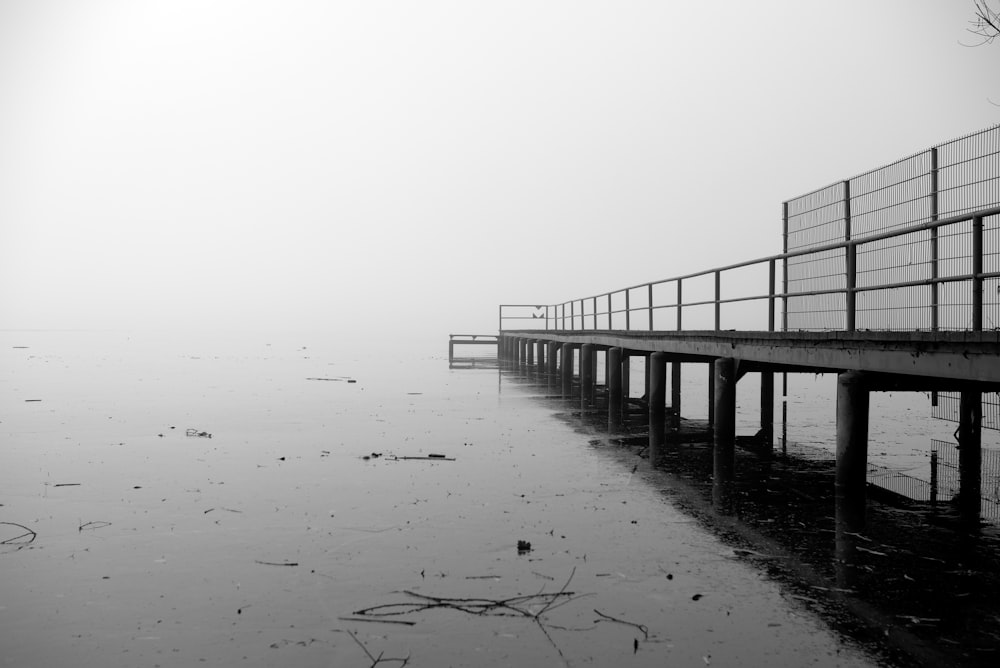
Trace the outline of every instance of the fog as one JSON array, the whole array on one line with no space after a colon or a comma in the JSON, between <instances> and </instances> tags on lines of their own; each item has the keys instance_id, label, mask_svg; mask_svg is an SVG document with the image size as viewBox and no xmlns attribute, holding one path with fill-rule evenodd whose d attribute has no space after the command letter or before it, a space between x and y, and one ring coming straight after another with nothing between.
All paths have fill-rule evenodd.
<instances>
[{"instance_id":1,"label":"fog","mask_svg":"<svg viewBox=\"0 0 1000 668\"><path fill-rule=\"evenodd\" d=\"M781 201L998 121L1000 45L971 47L972 2L912 0L665 2L522 2L88 1L0 1L0 329L309 330L383 338L402 334L442 341L448 332L493 333L499 303L550 303L779 252Z\"/></svg>"}]
</instances>

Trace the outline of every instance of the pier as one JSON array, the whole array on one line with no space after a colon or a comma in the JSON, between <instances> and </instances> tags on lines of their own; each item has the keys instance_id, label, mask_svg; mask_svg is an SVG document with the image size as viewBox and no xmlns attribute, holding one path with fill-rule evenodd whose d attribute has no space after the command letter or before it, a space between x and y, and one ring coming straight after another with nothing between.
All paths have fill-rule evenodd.
<instances>
[{"instance_id":1,"label":"pier","mask_svg":"<svg viewBox=\"0 0 1000 668\"><path fill-rule=\"evenodd\" d=\"M649 420L649 456L654 459L679 433L683 411L680 388L687 374L708 374L708 418L705 436L712 446L714 498L723 512L727 506L736 463L736 384L747 374L760 374L759 430L739 437L765 457L776 444L777 410L786 411L787 392L775 393L778 376L784 389L789 374L837 373L836 406L836 515L845 532L865 527L869 428L871 392L908 391L932 393L933 401L954 404L957 422L960 480L957 501L962 517L972 525L979 521L981 502L981 430L1000 426L984 420L984 394L1000 391L1000 126L995 126L785 202L782 207L784 249L775 255L551 304L504 304L499 307L498 361L503 365L549 378L552 386L592 408L598 395L613 431L630 402L630 387L642 383L641 405ZM643 358L644 377L633 379L631 358ZM997 396L986 400L992 416ZM601 362L603 382L595 376Z\"/></svg>"}]
</instances>

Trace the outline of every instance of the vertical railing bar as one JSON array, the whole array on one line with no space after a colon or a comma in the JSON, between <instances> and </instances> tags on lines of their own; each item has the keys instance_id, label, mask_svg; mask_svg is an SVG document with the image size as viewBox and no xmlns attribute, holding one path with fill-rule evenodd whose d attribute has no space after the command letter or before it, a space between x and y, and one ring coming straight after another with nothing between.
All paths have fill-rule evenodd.
<instances>
[{"instance_id":1,"label":"vertical railing bar","mask_svg":"<svg viewBox=\"0 0 1000 668\"><path fill-rule=\"evenodd\" d=\"M612 313L612 293L607 293L607 305L608 313L607 311L608 330L613 330Z\"/></svg>"},{"instance_id":2,"label":"vertical railing bar","mask_svg":"<svg viewBox=\"0 0 1000 668\"><path fill-rule=\"evenodd\" d=\"M932 147L930 153L930 163L931 191L930 195L931 221L937 221L939 216L938 148ZM936 227L930 230L931 278L936 280L939 275L939 231ZM931 331L936 331L940 328L939 313L940 286L935 280L931 285Z\"/></svg>"},{"instance_id":3,"label":"vertical railing bar","mask_svg":"<svg viewBox=\"0 0 1000 668\"><path fill-rule=\"evenodd\" d=\"M857 269L856 265L857 253L857 248L855 244L850 244L845 249L845 330L851 332L856 331L856 280ZM845 241L852 241L851 222L851 206L850 181L846 179L843 183L844 191L844 209Z\"/></svg>"},{"instance_id":4,"label":"vertical railing bar","mask_svg":"<svg viewBox=\"0 0 1000 668\"><path fill-rule=\"evenodd\" d=\"M654 327L653 316L653 286L651 282L647 287L648 297L647 305L648 311L648 327L649 331L653 331Z\"/></svg>"},{"instance_id":5,"label":"vertical railing bar","mask_svg":"<svg viewBox=\"0 0 1000 668\"><path fill-rule=\"evenodd\" d=\"M768 331L774 331L775 327L775 296L776 270L776 262L772 258L769 262L768 313Z\"/></svg>"},{"instance_id":6,"label":"vertical railing bar","mask_svg":"<svg viewBox=\"0 0 1000 668\"><path fill-rule=\"evenodd\" d=\"M597 297L595 296L592 301L593 301L593 309L592 307L593 315L593 329L597 331L598 325Z\"/></svg>"},{"instance_id":7,"label":"vertical railing bar","mask_svg":"<svg viewBox=\"0 0 1000 668\"><path fill-rule=\"evenodd\" d=\"M631 290L627 288L625 291L625 327L626 331L630 331L630 314L631 310L630 305L630 292Z\"/></svg>"},{"instance_id":8,"label":"vertical railing bar","mask_svg":"<svg viewBox=\"0 0 1000 668\"><path fill-rule=\"evenodd\" d=\"M721 271L717 270L714 272L715 278L715 295L714 300L715 320L714 327L717 332L721 329Z\"/></svg>"},{"instance_id":9,"label":"vertical railing bar","mask_svg":"<svg viewBox=\"0 0 1000 668\"><path fill-rule=\"evenodd\" d=\"M683 305L682 284L682 279L677 279L676 298L677 304L676 325L677 331L682 331L683 326L682 321L682 309Z\"/></svg>"},{"instance_id":10,"label":"vertical railing bar","mask_svg":"<svg viewBox=\"0 0 1000 668\"><path fill-rule=\"evenodd\" d=\"M975 216L973 220L972 233L972 271L973 275L972 286L972 327L975 332L983 331L983 279L982 275L983 269L983 216Z\"/></svg>"},{"instance_id":11,"label":"vertical railing bar","mask_svg":"<svg viewBox=\"0 0 1000 668\"><path fill-rule=\"evenodd\" d=\"M783 287L782 292L783 296L782 301L782 331L788 331L788 259L783 257L782 261L783 265L782 274ZM783 232L783 254L788 252L789 217L788 216L788 202L784 201L782 206Z\"/></svg>"}]
</instances>

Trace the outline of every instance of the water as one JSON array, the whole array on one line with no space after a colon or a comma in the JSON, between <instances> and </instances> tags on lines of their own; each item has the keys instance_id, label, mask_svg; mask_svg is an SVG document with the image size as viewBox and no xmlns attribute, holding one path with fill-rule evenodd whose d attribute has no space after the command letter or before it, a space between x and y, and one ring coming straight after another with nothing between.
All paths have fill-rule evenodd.
<instances>
[{"instance_id":1,"label":"water","mask_svg":"<svg viewBox=\"0 0 1000 668\"><path fill-rule=\"evenodd\" d=\"M874 665L879 659L827 626L808 601L697 519L657 473L625 451L593 446L594 432L566 419L567 407L493 370L448 370L444 347L401 354L341 348L329 340L245 337L240 340L138 336L114 333L3 332L0 336L0 491L0 581L0 656L8 666L182 666L195 665L368 666L375 656L409 658L408 666L607 665ZM523 599L516 611L482 615L439 605L389 618L363 617L360 610L422 601L407 592L440 598ZM435 454L449 460L391 459ZM186 435L189 428L213 434L211 438ZM531 542L531 551L518 552L518 541ZM37 534L29 543L19 525Z\"/></svg>"}]
</instances>

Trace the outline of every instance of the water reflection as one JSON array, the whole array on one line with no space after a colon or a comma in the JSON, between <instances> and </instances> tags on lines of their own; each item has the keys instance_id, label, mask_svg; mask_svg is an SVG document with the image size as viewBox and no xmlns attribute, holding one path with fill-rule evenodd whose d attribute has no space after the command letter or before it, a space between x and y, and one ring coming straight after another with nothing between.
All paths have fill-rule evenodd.
<instances>
[{"instance_id":1,"label":"water reflection","mask_svg":"<svg viewBox=\"0 0 1000 668\"><path fill-rule=\"evenodd\" d=\"M881 644L899 665L943 665L994 666L1000 654L1000 534L995 527L965 521L957 504L916 499L869 485L867 507L836 493L833 457L805 459L759 448L752 439L738 439L731 482L719 484L706 423L677 419L678 429L668 429L664 418L635 405L611 406L601 391L581 410L564 411L565 406L581 407L580 399L565 389L559 411L579 429L600 437L589 442L628 464L630 455L647 479L741 551L771 577L784 582L793 595L808 601L836 628L869 642ZM938 471L935 497L948 493Z\"/></svg>"}]
</instances>

